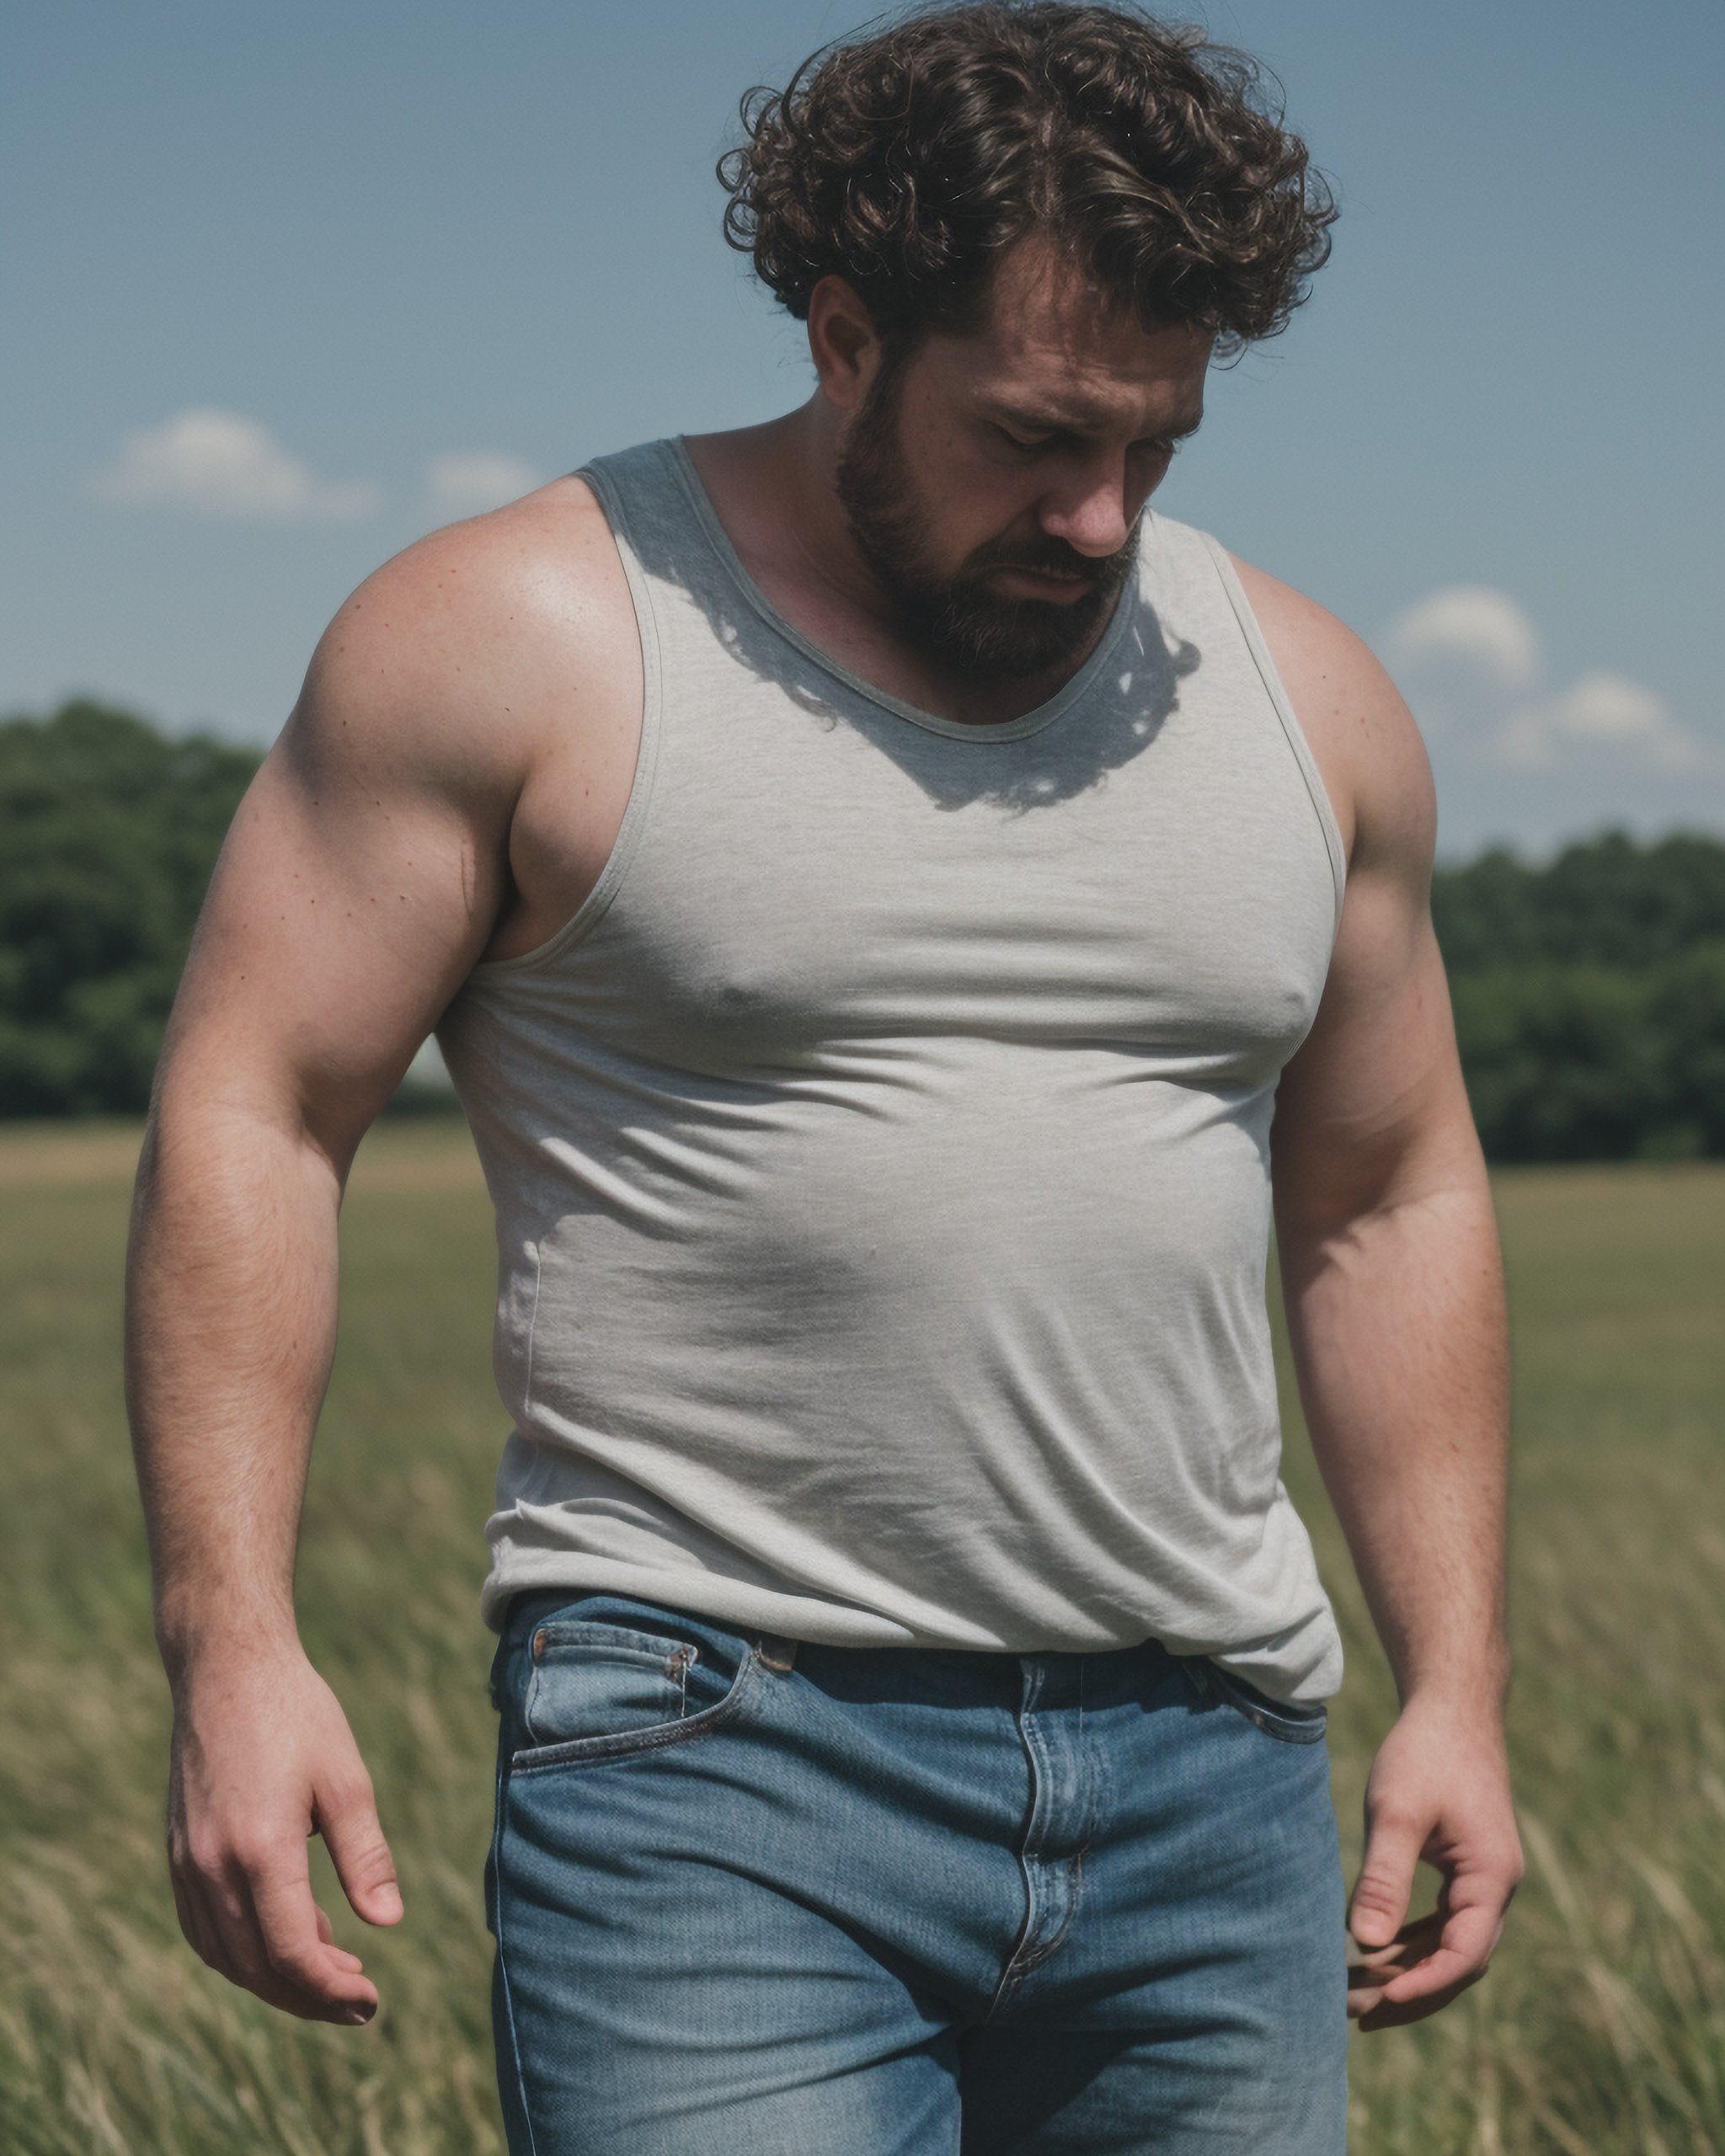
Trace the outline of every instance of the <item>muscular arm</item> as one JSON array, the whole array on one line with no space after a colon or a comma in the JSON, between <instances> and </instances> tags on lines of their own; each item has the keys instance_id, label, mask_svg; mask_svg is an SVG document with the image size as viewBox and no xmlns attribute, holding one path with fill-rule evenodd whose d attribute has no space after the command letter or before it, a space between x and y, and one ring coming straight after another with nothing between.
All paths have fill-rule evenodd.
<instances>
[{"instance_id":1,"label":"muscular arm","mask_svg":"<svg viewBox=\"0 0 1725 2156\"><path fill-rule=\"evenodd\" d=\"M172 1017L141 1162L129 1261L126 1374L129 1407L155 1578L158 1636L174 1694L175 1726L168 1825L170 1867L184 1928L208 1962L274 2004L311 2018L365 2019L377 1993L310 1897L305 1838L323 1832L354 1907L371 1922L393 1922L401 1908L366 1775L340 1710L299 1648L293 1612L293 1551L312 1428L328 1379L334 1340L338 1206L358 1140L489 937L507 888L507 841L525 750L484 706L484 601L450 595L467 561L454 535L440 535L382 569L348 602L320 643L296 710L243 803L222 851Z\"/></svg>"},{"instance_id":2,"label":"muscular arm","mask_svg":"<svg viewBox=\"0 0 1725 2156\"><path fill-rule=\"evenodd\" d=\"M179 1657L214 1631L255 1636L291 1623L291 1536L312 1424L323 1393L334 1339L334 1227L342 1187L359 1140L483 943L499 902L509 800L502 786L431 741L408 710L413 687L387 675L411 671L363 622L363 592L328 632L293 715L241 805L221 857L174 1008L141 1161L131 1251L128 1376L165 1650Z\"/></svg>"},{"instance_id":3,"label":"muscular arm","mask_svg":"<svg viewBox=\"0 0 1725 2156\"><path fill-rule=\"evenodd\" d=\"M1283 1073L1271 1140L1278 1247L1296 1374L1316 1454L1401 1693L1402 1715L1375 1760L1367 1796L1368 1849L1350 1905L1350 1928L1368 1954L1352 2006L1368 2030L1430 2012L1484 1971L1522 1866L1509 1800L1500 1716L1509 1665L1502 1624L1509 1359L1500 1254L1488 1182L1460 1070L1445 978L1429 911L1436 813L1429 766L1407 707L1365 646L1321 609L1255 572L1242 571L1292 698L1340 785L1353 828L1347 898L1324 998L1311 1033ZM1416 1864L1423 1855L1444 1875L1437 1914L1404 1926Z\"/></svg>"}]
</instances>

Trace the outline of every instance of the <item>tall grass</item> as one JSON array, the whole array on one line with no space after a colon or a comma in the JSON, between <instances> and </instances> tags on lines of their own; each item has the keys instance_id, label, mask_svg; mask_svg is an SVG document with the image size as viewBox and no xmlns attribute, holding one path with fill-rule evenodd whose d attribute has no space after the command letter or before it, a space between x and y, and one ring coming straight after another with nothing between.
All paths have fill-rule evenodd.
<instances>
[{"instance_id":1,"label":"tall grass","mask_svg":"<svg viewBox=\"0 0 1725 2156\"><path fill-rule=\"evenodd\" d=\"M167 1696L151 1642L147 1566L119 1396L120 1255L136 1129L13 1129L0 1137L0 1569L6 1609L0 1703L0 2148L27 2156L226 2156L240 2148L316 2156L496 2156L481 1874L489 1824L492 1718L483 1689L491 1643L475 1608L500 1422L489 1374L489 1214L460 1127L396 1124L367 1139L345 1212L343 1340L308 1489L298 1595L307 1647L349 1709L403 1873L408 1919L393 1933L364 1932L315 1849L318 1892L379 1983L384 2009L367 2030L335 2029L282 2018L209 1973L180 1940L160 1855ZM1496 1186L1510 1262L1519 1380L1513 1539L1511 1737L1530 1871L1487 1978L1426 2024L1353 2040L1356 2156L1711 2156L1725 2143L1725 1722L1717 1673L1725 1657L1725 1168L1698 1166L1506 1172ZM1348 1641L1349 1678L1332 1718L1337 1796L1349 1867L1358 1859L1360 1790L1394 1698L1289 1393L1288 1481L1312 1528Z\"/></svg>"}]
</instances>

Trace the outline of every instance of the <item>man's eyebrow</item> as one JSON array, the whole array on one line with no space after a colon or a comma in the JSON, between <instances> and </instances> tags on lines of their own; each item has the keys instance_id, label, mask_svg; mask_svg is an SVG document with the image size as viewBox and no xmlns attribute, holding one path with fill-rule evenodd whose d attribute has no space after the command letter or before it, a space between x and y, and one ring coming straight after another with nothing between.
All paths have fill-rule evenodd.
<instances>
[{"instance_id":1,"label":"man's eyebrow","mask_svg":"<svg viewBox=\"0 0 1725 2156\"><path fill-rule=\"evenodd\" d=\"M1061 432L1081 435L1095 430L1091 415L1020 408L1004 401L991 400L991 408L999 417L1029 431ZM1199 431L1204 415L1201 408L1188 415L1177 417L1173 422L1143 439L1183 440Z\"/></svg>"}]
</instances>

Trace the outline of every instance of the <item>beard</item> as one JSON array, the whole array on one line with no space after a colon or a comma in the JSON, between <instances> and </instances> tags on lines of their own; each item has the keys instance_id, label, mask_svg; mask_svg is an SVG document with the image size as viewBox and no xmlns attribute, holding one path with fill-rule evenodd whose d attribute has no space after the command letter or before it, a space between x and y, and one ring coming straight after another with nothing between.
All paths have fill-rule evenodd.
<instances>
[{"instance_id":1,"label":"beard","mask_svg":"<svg viewBox=\"0 0 1725 2156\"><path fill-rule=\"evenodd\" d=\"M894 371L889 368L873 385L845 440L836 472L836 489L854 544L895 611L901 628L930 655L986 680L1033 676L1078 660L1112 611L1138 558L1139 526L1119 552L1097 562L1050 536L990 543L975 550L955 575L937 571L927 515L919 502L898 435L899 403ZM991 570L1019 568L1083 579L1083 595L1063 601L1004 597L986 581Z\"/></svg>"}]
</instances>

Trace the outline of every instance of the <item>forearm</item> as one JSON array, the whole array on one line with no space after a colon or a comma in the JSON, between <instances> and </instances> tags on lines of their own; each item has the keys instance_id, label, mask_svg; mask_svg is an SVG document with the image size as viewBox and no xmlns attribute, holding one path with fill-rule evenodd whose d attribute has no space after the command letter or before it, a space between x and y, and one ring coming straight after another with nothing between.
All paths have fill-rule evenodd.
<instances>
[{"instance_id":1,"label":"forearm","mask_svg":"<svg viewBox=\"0 0 1725 2156\"><path fill-rule=\"evenodd\" d=\"M190 1070L164 1074L141 1162L128 1262L126 1380L128 1407L154 1577L157 1638L171 1674L210 1642L243 1636L255 1647L292 1636L294 1552L313 1425L327 1385L335 1337L339 1172L290 1113L259 1108L200 1086Z\"/></svg>"},{"instance_id":2,"label":"forearm","mask_svg":"<svg viewBox=\"0 0 1725 2156\"><path fill-rule=\"evenodd\" d=\"M1315 1452L1404 1703L1415 1692L1502 1690L1509 1675L1503 1610L1509 1375L1502 1264L1489 1190L1482 1168L1339 1226L1306 1233L1282 1222L1278 1237L1284 1299L1301 1396Z\"/></svg>"}]
</instances>

